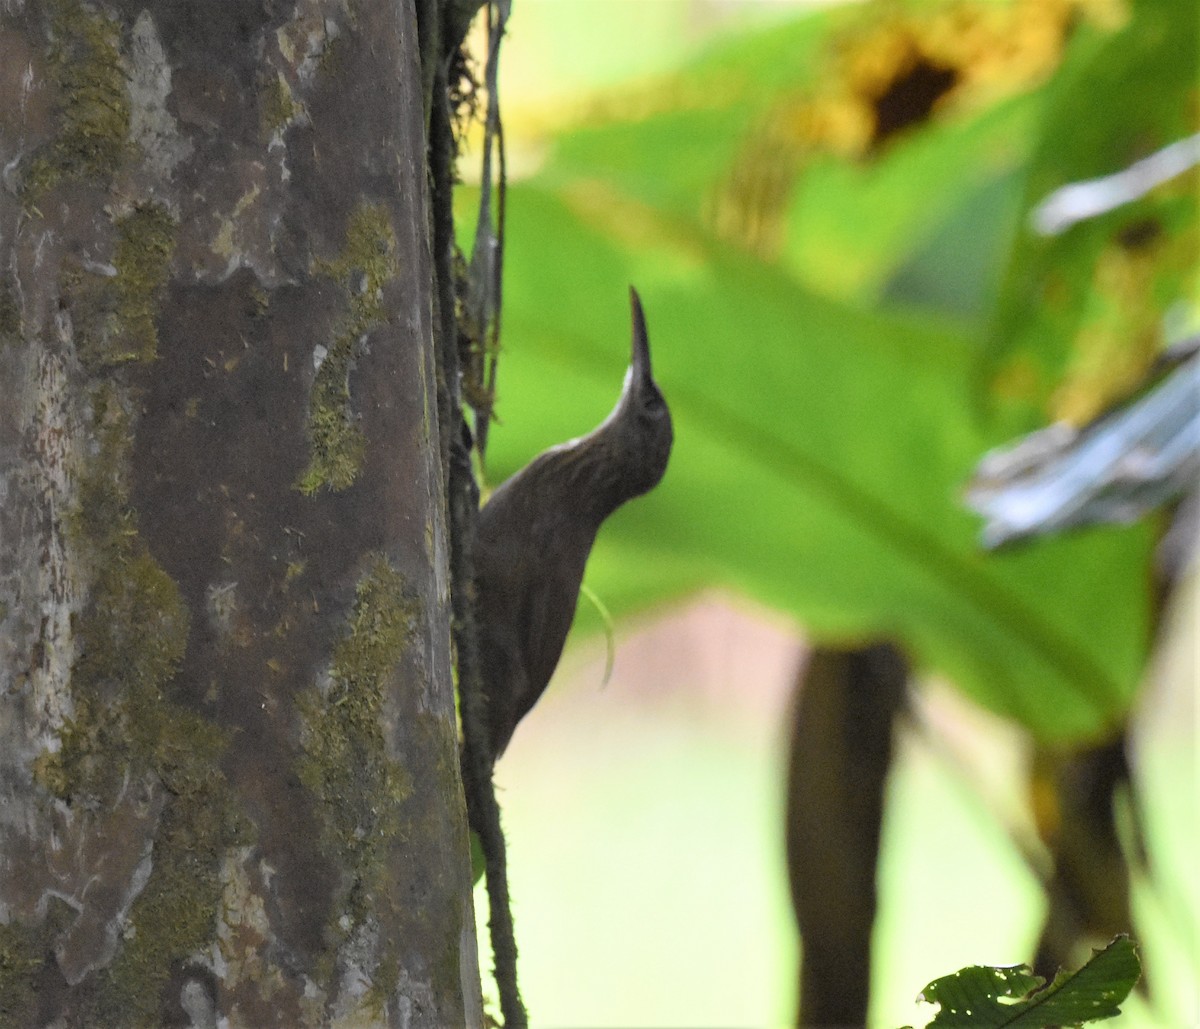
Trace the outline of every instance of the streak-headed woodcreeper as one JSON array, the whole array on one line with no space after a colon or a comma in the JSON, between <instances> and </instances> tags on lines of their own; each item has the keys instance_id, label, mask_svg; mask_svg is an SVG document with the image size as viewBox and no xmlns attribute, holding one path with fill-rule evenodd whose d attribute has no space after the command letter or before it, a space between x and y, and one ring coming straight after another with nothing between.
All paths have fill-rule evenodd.
<instances>
[{"instance_id":1,"label":"streak-headed woodcreeper","mask_svg":"<svg viewBox=\"0 0 1200 1029\"><path fill-rule=\"evenodd\" d=\"M664 474L674 438L667 404L653 379L645 321L639 297L631 287L632 353L620 400L608 418L590 434L547 450L498 487L480 514L475 556L480 655L492 759L504 752L517 725L543 693L559 659L574 613L588 556L602 522L624 502L652 490Z\"/></svg>"}]
</instances>

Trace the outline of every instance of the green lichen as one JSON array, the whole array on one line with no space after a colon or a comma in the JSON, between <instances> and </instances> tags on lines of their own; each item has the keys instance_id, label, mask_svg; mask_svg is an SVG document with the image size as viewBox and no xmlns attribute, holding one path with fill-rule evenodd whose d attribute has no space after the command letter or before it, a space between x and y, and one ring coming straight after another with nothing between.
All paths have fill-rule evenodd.
<instances>
[{"instance_id":1,"label":"green lichen","mask_svg":"<svg viewBox=\"0 0 1200 1029\"><path fill-rule=\"evenodd\" d=\"M348 53L349 48L343 35L326 36L318 61L317 69L318 75L327 80L334 79L340 75L349 57Z\"/></svg>"},{"instance_id":2,"label":"green lichen","mask_svg":"<svg viewBox=\"0 0 1200 1029\"><path fill-rule=\"evenodd\" d=\"M71 672L75 713L62 730L59 751L40 762L43 783L65 799L104 797L119 789L128 771L143 773L156 770L158 745L170 731L176 712L167 705L163 693L181 662L188 638L188 614L175 583L154 559L140 539L126 487L130 420L113 387L103 386L93 396L93 417L99 450L79 477L79 502L68 523L80 552L88 555L95 573L89 603L75 627L80 654Z\"/></svg>"},{"instance_id":3,"label":"green lichen","mask_svg":"<svg viewBox=\"0 0 1200 1029\"><path fill-rule=\"evenodd\" d=\"M318 262L314 270L335 280L345 292L349 308L316 374L311 391L308 422L310 461L297 486L308 495L324 486L339 491L353 484L361 468L365 453L365 439L351 406L349 375L363 337L387 320L383 297L384 287L397 274L396 241L386 208L381 205L361 205L351 217L344 248L335 260Z\"/></svg>"},{"instance_id":4,"label":"green lichen","mask_svg":"<svg viewBox=\"0 0 1200 1029\"><path fill-rule=\"evenodd\" d=\"M111 278L80 266L71 254L64 258L59 280L59 294L62 305L70 312L72 329L77 351L81 359L90 371L106 363L110 339L113 335L115 326L116 293Z\"/></svg>"},{"instance_id":5,"label":"green lichen","mask_svg":"<svg viewBox=\"0 0 1200 1029\"><path fill-rule=\"evenodd\" d=\"M49 897L43 911L34 923L22 923L15 918L0 926L0 1027L21 1026L41 1024L38 1018L40 994L39 987L44 985L44 968L54 962L53 951L59 936L76 920L77 912L61 899Z\"/></svg>"},{"instance_id":6,"label":"green lichen","mask_svg":"<svg viewBox=\"0 0 1200 1029\"><path fill-rule=\"evenodd\" d=\"M323 844L347 879L339 911L348 914L353 924L360 924L371 911L371 900L385 874L383 859L388 841L401 831L401 805L412 789L411 776L389 755L384 733L384 706L390 677L408 641L416 614L416 602L408 595L402 576L378 556L359 584L345 634L334 650L328 689L313 689L300 699L299 708L304 724L304 753L298 769L301 782L313 793L323 826Z\"/></svg>"},{"instance_id":7,"label":"green lichen","mask_svg":"<svg viewBox=\"0 0 1200 1029\"><path fill-rule=\"evenodd\" d=\"M399 986L400 974L403 964L397 943L393 938L385 944L377 966L373 971L371 982L364 996L364 1006L368 1011L380 1016L394 996Z\"/></svg>"},{"instance_id":8,"label":"green lichen","mask_svg":"<svg viewBox=\"0 0 1200 1029\"><path fill-rule=\"evenodd\" d=\"M150 361L156 357L158 340L156 324L159 300L168 278L170 261L175 247L176 222L162 205L149 203L136 206L129 215L116 222L117 238L113 263L117 270L116 281L119 340L125 347L120 359Z\"/></svg>"},{"instance_id":9,"label":"green lichen","mask_svg":"<svg viewBox=\"0 0 1200 1029\"><path fill-rule=\"evenodd\" d=\"M296 117L298 110L289 85L282 75L278 72L268 78L260 96L260 115L263 133L268 139L285 127Z\"/></svg>"},{"instance_id":10,"label":"green lichen","mask_svg":"<svg viewBox=\"0 0 1200 1029\"><path fill-rule=\"evenodd\" d=\"M161 992L175 965L202 947L213 937L221 891L217 873L224 850L244 834L218 763L227 741L222 729L169 699L169 687L184 655L188 636L188 613L176 584L154 559L139 536L127 489L131 421L118 389L104 383L93 394L93 426L98 451L79 475L79 503L68 524L78 550L89 557L94 577L89 601L76 626L80 655L72 670L74 713L61 731L58 750L45 752L33 763L36 780L51 793L83 810L110 808L128 781L158 782L167 799L155 839L151 877L131 909L126 937L112 965L100 973L90 1025L145 1027L158 1024Z\"/></svg>"},{"instance_id":11,"label":"green lichen","mask_svg":"<svg viewBox=\"0 0 1200 1029\"><path fill-rule=\"evenodd\" d=\"M129 913L132 929L111 966L104 973L99 998L99 1016L114 1025L158 1026L161 994L175 964L204 948L213 938L223 889L219 873L221 856L228 846L245 841L245 830L232 811L224 778L216 768L227 739L218 728L196 715L176 708L172 716L174 723L152 741L152 758L156 771L170 796L155 838L153 874Z\"/></svg>"},{"instance_id":12,"label":"green lichen","mask_svg":"<svg viewBox=\"0 0 1200 1029\"><path fill-rule=\"evenodd\" d=\"M53 795L64 798L70 795L71 781L68 775L68 770L62 758L61 751L44 750L34 758L31 767L32 779Z\"/></svg>"},{"instance_id":13,"label":"green lichen","mask_svg":"<svg viewBox=\"0 0 1200 1029\"><path fill-rule=\"evenodd\" d=\"M58 133L31 161L21 187L27 205L33 203L62 180L89 179L109 183L129 150L130 110L126 70L120 52L120 23L75 0L61 0L53 5L49 66L58 94Z\"/></svg>"},{"instance_id":14,"label":"green lichen","mask_svg":"<svg viewBox=\"0 0 1200 1029\"><path fill-rule=\"evenodd\" d=\"M161 296L169 275L170 262L175 246L177 224L164 206L146 202L116 221L112 264L115 274L106 275L69 263L60 277L60 293L71 314L76 343L83 362L92 370L129 362L150 362L157 356L158 337L156 323Z\"/></svg>"},{"instance_id":15,"label":"green lichen","mask_svg":"<svg viewBox=\"0 0 1200 1029\"><path fill-rule=\"evenodd\" d=\"M249 289L249 313L252 318L259 319L264 317L270 306L270 297L266 290L256 283Z\"/></svg>"},{"instance_id":16,"label":"green lichen","mask_svg":"<svg viewBox=\"0 0 1200 1029\"><path fill-rule=\"evenodd\" d=\"M0 347L16 341L21 337L21 320L20 307L10 284L7 280L0 282Z\"/></svg>"},{"instance_id":17,"label":"green lichen","mask_svg":"<svg viewBox=\"0 0 1200 1029\"><path fill-rule=\"evenodd\" d=\"M37 979L44 964L48 942L40 928L13 923L0 924L0 1024L16 1026L34 1024L38 1006Z\"/></svg>"}]
</instances>

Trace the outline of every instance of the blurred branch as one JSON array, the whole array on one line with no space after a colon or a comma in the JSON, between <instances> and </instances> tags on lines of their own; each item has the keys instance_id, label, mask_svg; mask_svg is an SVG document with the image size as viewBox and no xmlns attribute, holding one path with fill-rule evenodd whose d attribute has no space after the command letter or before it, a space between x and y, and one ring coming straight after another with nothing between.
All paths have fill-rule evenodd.
<instances>
[{"instance_id":1,"label":"blurred branch","mask_svg":"<svg viewBox=\"0 0 1200 1029\"><path fill-rule=\"evenodd\" d=\"M786 836L789 883L802 945L797 1023L801 1026L865 1026L867 1018L871 938L876 912L876 874L886 781L891 766L894 720L907 695L908 663L897 647L887 642L854 649L817 648L798 679L793 709L787 789Z\"/></svg>"},{"instance_id":2,"label":"blurred branch","mask_svg":"<svg viewBox=\"0 0 1200 1029\"><path fill-rule=\"evenodd\" d=\"M472 342L478 349L470 364L475 380L469 398L475 410L475 444L481 460L485 457L489 426L494 403L501 320L503 267L507 190L507 170L498 85L500 47L511 8L511 0L488 0L488 50L485 68L486 106L478 220L467 276L465 314Z\"/></svg>"},{"instance_id":3,"label":"blurred branch","mask_svg":"<svg viewBox=\"0 0 1200 1029\"><path fill-rule=\"evenodd\" d=\"M1033 211L1031 217L1033 227L1040 235L1057 235L1079 222L1102 214L1140 198L1152 189L1200 164L1200 133L1173 143L1115 174L1066 185L1049 194Z\"/></svg>"},{"instance_id":4,"label":"blurred branch","mask_svg":"<svg viewBox=\"0 0 1200 1029\"><path fill-rule=\"evenodd\" d=\"M1080 430L1058 423L984 456L967 491L967 504L987 519L981 537L989 549L1024 537L1041 535L1073 527L1106 522L1129 523L1152 510L1182 498L1200 479L1200 360L1199 337L1193 337L1190 352L1173 371L1136 400L1108 412Z\"/></svg>"},{"instance_id":5,"label":"blurred branch","mask_svg":"<svg viewBox=\"0 0 1200 1029\"><path fill-rule=\"evenodd\" d=\"M1086 943L1133 931L1130 885L1134 869L1146 870L1145 842L1127 754L1127 735L1123 732L1110 742L1065 755L1039 748L1030 777L1040 832L1054 856L1054 873L1046 893L1049 902L1033 966L1036 973L1051 978L1060 967L1068 967ZM1123 842L1117 814L1124 803L1132 822L1129 840Z\"/></svg>"}]
</instances>

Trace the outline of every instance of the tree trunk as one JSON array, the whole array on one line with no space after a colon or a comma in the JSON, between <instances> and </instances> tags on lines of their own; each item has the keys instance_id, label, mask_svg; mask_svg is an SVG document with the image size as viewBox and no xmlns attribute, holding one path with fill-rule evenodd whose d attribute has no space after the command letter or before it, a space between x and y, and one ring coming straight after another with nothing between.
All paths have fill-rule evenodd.
<instances>
[{"instance_id":1,"label":"tree trunk","mask_svg":"<svg viewBox=\"0 0 1200 1029\"><path fill-rule=\"evenodd\" d=\"M422 87L412 3L256 2L9 0L0 7L0 807L0 1024L16 1026L448 1026L482 1021L450 661L447 534L436 400Z\"/></svg>"}]
</instances>

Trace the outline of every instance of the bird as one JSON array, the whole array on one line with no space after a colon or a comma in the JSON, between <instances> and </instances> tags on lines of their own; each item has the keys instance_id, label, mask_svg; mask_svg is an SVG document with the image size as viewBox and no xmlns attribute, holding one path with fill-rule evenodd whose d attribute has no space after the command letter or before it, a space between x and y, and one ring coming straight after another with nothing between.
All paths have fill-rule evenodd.
<instances>
[{"instance_id":1,"label":"bird","mask_svg":"<svg viewBox=\"0 0 1200 1029\"><path fill-rule=\"evenodd\" d=\"M632 328L631 357L619 401L606 419L589 434L546 450L500 485L480 511L474 552L476 601L481 677L486 703L486 723L492 762L504 753L518 724L543 694L558 662L572 621L588 557L602 523L622 504L653 489L664 476L673 442L673 426L668 406L653 377L645 318L638 292L630 286Z\"/></svg>"}]
</instances>

